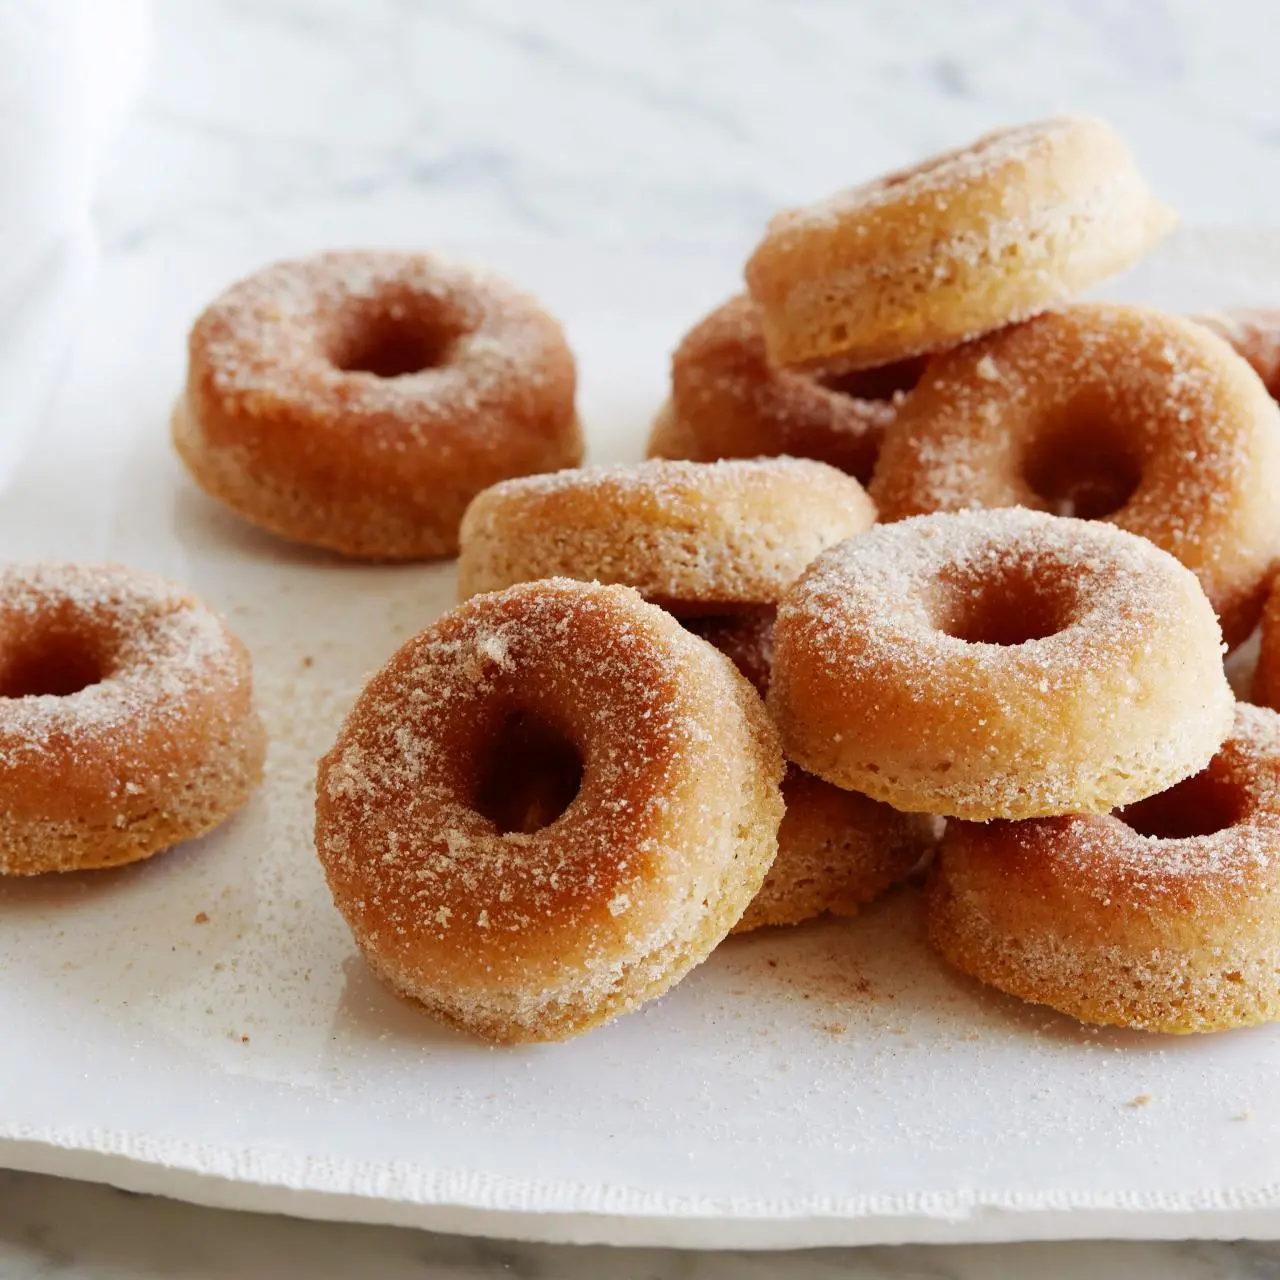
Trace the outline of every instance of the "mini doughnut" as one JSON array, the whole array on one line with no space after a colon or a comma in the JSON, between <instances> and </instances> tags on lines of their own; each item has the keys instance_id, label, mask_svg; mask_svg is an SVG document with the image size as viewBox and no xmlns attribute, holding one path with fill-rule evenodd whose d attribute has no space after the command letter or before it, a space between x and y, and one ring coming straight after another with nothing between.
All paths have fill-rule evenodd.
<instances>
[{"instance_id":1,"label":"mini doughnut","mask_svg":"<svg viewBox=\"0 0 1280 1280\"><path fill-rule=\"evenodd\" d=\"M871 493L885 522L928 512L1019 505L1109 520L1169 551L1197 574L1233 647L1256 625L1271 568L1280 548L1280 413L1251 369L1222 341L1190 321L1143 308L1110 304L1078 304L935 358L884 443Z\"/></svg>"},{"instance_id":2,"label":"mini doughnut","mask_svg":"<svg viewBox=\"0 0 1280 1280\"><path fill-rule=\"evenodd\" d=\"M385 252L343 252L274 265L229 288L199 317L190 335L188 384L174 411L171 430L178 453L199 486L251 522L286 538L357 557L397 560L453 555L462 512L475 493L502 478L577 464L583 452L574 406L576 368L560 327L532 298L493 275L425 255Z\"/></svg>"},{"instance_id":3,"label":"mini doughnut","mask_svg":"<svg viewBox=\"0 0 1280 1280\"><path fill-rule=\"evenodd\" d=\"M318 771L316 844L334 899L371 966L388 984L446 1022L502 1042L566 1038L659 996L708 955L739 919L775 857L783 766L776 735L754 690L725 658L629 589L551 579L468 600L404 646L368 684ZM555 787L568 774L563 813L512 814L511 796L537 792L523 780L549 767Z\"/></svg>"},{"instance_id":4,"label":"mini doughnut","mask_svg":"<svg viewBox=\"0 0 1280 1280\"><path fill-rule=\"evenodd\" d=\"M746 267L747 286L759 305L769 354L778 364L865 369L954 345L1052 307L1134 264L1177 219L1153 198L1122 139L1099 119L1065 117L992 132L971 145L851 189L811 207L776 215Z\"/></svg>"},{"instance_id":5,"label":"mini doughnut","mask_svg":"<svg viewBox=\"0 0 1280 1280\"><path fill-rule=\"evenodd\" d=\"M757 304L747 296L737 296L715 310L683 338L672 359L672 397L653 426L648 456L710 461L722 458L789 455L823 461L866 482L870 479L884 430L924 368L922 359L841 376L820 377L775 366L767 359Z\"/></svg>"},{"instance_id":6,"label":"mini doughnut","mask_svg":"<svg viewBox=\"0 0 1280 1280\"><path fill-rule=\"evenodd\" d=\"M1225 341L1250 364L1274 399L1280 400L1280 310L1268 309L1240 308L1194 316L1194 321L1208 328Z\"/></svg>"},{"instance_id":7,"label":"mini doughnut","mask_svg":"<svg viewBox=\"0 0 1280 1280\"><path fill-rule=\"evenodd\" d=\"M250 655L215 615L179 588L149 574L116 566L40 564L0 567L0 875L21 876L109 867L144 859L216 827L240 808L261 780L266 737L252 704Z\"/></svg>"},{"instance_id":8,"label":"mini doughnut","mask_svg":"<svg viewBox=\"0 0 1280 1280\"><path fill-rule=\"evenodd\" d=\"M1272 586L1263 612L1259 652L1253 680L1252 702L1280 711L1280 576Z\"/></svg>"},{"instance_id":9,"label":"mini doughnut","mask_svg":"<svg viewBox=\"0 0 1280 1280\"><path fill-rule=\"evenodd\" d=\"M1171 1033L1214 1032L1280 1018L1280 717L1272 711L1241 705L1231 736L1204 771L1166 792L1112 815L1068 816L1020 823L948 824L926 893L929 937L947 960L965 973L1025 1000L1049 1006L1084 1022Z\"/></svg>"},{"instance_id":10,"label":"mini doughnut","mask_svg":"<svg viewBox=\"0 0 1280 1280\"><path fill-rule=\"evenodd\" d=\"M1193 575L1153 544L1113 527L1018 509L921 517L875 529L826 552L816 560L779 607L769 701L787 756L809 772L909 811L982 820L1105 811L1168 787L1206 765L1230 728L1233 702L1222 666L1219 627Z\"/></svg>"},{"instance_id":11,"label":"mini doughnut","mask_svg":"<svg viewBox=\"0 0 1280 1280\"><path fill-rule=\"evenodd\" d=\"M789 764L781 787L786 810L778 833L778 854L759 892L733 930L735 934L766 926L793 925L826 913L848 916L908 876L935 842L931 820L902 813L858 793L841 790ZM763 695L767 691L775 610L763 609L726 617L687 619L685 626L724 652Z\"/></svg>"},{"instance_id":12,"label":"mini doughnut","mask_svg":"<svg viewBox=\"0 0 1280 1280\"><path fill-rule=\"evenodd\" d=\"M876 518L873 506L856 480L815 461L782 458L701 463L659 460L625 466L573 470L503 482L477 496L463 518L458 586L462 598L521 582L557 576L634 586L645 597L678 613L721 613L777 602L813 557L826 547L868 528Z\"/></svg>"}]
</instances>

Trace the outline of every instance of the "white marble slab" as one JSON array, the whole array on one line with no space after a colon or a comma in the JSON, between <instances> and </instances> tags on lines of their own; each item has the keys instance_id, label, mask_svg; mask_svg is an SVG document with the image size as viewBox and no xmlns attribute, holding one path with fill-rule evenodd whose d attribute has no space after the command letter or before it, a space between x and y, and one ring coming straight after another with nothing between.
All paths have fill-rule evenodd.
<instances>
[{"instance_id":1,"label":"white marble slab","mask_svg":"<svg viewBox=\"0 0 1280 1280\"><path fill-rule=\"evenodd\" d=\"M1280 217L1280 78L1275 77L1270 0L934 0L788 4L755 0L594 4L589 0L161 0L157 6L157 65L152 89L100 193L99 218L107 253L126 254L155 237L186 243L230 211L287 224L291 211L314 202L370 202L411 191L423 207L422 243L449 239L714 237L745 246L769 212L1005 122L1067 108L1099 111L1125 130L1156 188L1193 223L1275 224ZM687 1255L520 1246L218 1213L27 1175L0 1174L0 1277L139 1280L143 1277L372 1276L760 1276L1095 1277L1260 1277L1280 1274L1280 1247L1265 1245L1092 1245L842 1251L797 1255Z\"/></svg>"}]
</instances>

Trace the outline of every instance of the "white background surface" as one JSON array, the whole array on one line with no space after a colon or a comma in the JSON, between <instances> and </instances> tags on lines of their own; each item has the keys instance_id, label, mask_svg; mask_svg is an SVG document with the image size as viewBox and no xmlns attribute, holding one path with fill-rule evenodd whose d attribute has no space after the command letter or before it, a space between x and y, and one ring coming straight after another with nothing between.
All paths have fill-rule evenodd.
<instances>
[{"instance_id":1,"label":"white background surface","mask_svg":"<svg viewBox=\"0 0 1280 1280\"><path fill-rule=\"evenodd\" d=\"M423 245L451 240L715 238L730 256L745 248L772 206L813 195L996 124L1065 107L1102 111L1124 128L1158 190L1192 222L1275 223L1280 201L1280 106L1264 4L1058 3L779 5L432 4L305 0L218 4L176 1L160 5L156 81L99 203L105 249L121 265L137 254L160 266L188 262L191 248L287 242L295 231L353 242L388 225L389 209L414 209ZM345 1274L469 1274L590 1275L779 1274L780 1259L677 1259L671 1255L598 1255L225 1217L27 1177L0 1178L0 1277L59 1273L79 1276ZM953 1250L824 1254L790 1260L786 1274L1088 1275L1268 1275L1280 1264L1265 1248L1049 1246L1009 1253ZM154 333L158 359L176 372L182 334Z\"/></svg>"}]
</instances>

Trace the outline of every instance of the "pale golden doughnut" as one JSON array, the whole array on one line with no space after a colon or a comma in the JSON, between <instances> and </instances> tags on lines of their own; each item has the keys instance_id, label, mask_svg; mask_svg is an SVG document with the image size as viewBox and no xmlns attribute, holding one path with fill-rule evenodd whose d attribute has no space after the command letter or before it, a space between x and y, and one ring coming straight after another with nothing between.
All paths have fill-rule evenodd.
<instances>
[{"instance_id":1,"label":"pale golden doughnut","mask_svg":"<svg viewBox=\"0 0 1280 1280\"><path fill-rule=\"evenodd\" d=\"M769 703L789 758L810 772L908 811L984 820L1107 810L1166 788L1206 765L1230 728L1233 702L1223 670L1219 626L1193 574L1153 544L1112 526L1014 509L928 516L878 527L819 556L782 603L776 623Z\"/></svg>"},{"instance_id":2,"label":"pale golden doughnut","mask_svg":"<svg viewBox=\"0 0 1280 1280\"><path fill-rule=\"evenodd\" d=\"M1280 414L1253 370L1228 345L1197 323L1146 308L1102 303L1073 305L936 358L885 439L871 491L883 521L929 512L1018 505L1106 519L1157 544L1194 571L1219 616L1227 642L1234 647L1253 630L1280 545Z\"/></svg>"},{"instance_id":3,"label":"pale golden doughnut","mask_svg":"<svg viewBox=\"0 0 1280 1280\"><path fill-rule=\"evenodd\" d=\"M922 360L828 378L775 366L767 357L757 304L747 296L738 296L717 308L688 333L673 354L671 399L655 420L648 445L648 456L702 461L784 455L817 459L852 475L864 483L870 479L883 433L924 368Z\"/></svg>"},{"instance_id":4,"label":"pale golden doughnut","mask_svg":"<svg viewBox=\"0 0 1280 1280\"><path fill-rule=\"evenodd\" d=\"M1251 695L1254 702L1280 711L1280 576L1272 586L1263 612L1259 652L1255 670Z\"/></svg>"},{"instance_id":5,"label":"pale golden doughnut","mask_svg":"<svg viewBox=\"0 0 1280 1280\"><path fill-rule=\"evenodd\" d=\"M739 919L776 855L783 765L777 739L758 696L727 659L629 589L558 580L524 584L463 603L404 646L368 684L318 771L316 844L336 903L374 970L395 989L422 1002L434 1016L496 1041L567 1038L661 994L709 954ZM567 771L563 813L524 786L521 775L548 769L556 786ZM535 797L532 814L517 799Z\"/></svg>"},{"instance_id":6,"label":"pale golden doughnut","mask_svg":"<svg viewBox=\"0 0 1280 1280\"><path fill-rule=\"evenodd\" d=\"M1063 117L992 132L969 146L864 184L815 205L776 215L746 267L746 283L761 308L769 354L779 364L866 368L945 348L1045 310L1133 265L1175 222L1175 216L1153 198L1123 140L1103 121L1081 117Z\"/></svg>"},{"instance_id":7,"label":"pale golden doughnut","mask_svg":"<svg viewBox=\"0 0 1280 1280\"><path fill-rule=\"evenodd\" d=\"M146 858L216 827L241 807L261 780L266 737L254 708L249 654L219 618L180 588L143 572L112 565L37 564L0 567L0 875L27 875L110 867Z\"/></svg>"},{"instance_id":8,"label":"pale golden doughnut","mask_svg":"<svg viewBox=\"0 0 1280 1280\"><path fill-rule=\"evenodd\" d=\"M1111 816L1069 816L1018 823L949 823L931 874L927 909L930 938L948 960L966 973L1025 1000L1044 1004L1087 1022L1179 1033L1217 1031L1280 1018L1280 716L1269 710L1241 705L1230 737L1203 772L1159 795Z\"/></svg>"},{"instance_id":9,"label":"pale golden doughnut","mask_svg":"<svg viewBox=\"0 0 1280 1280\"><path fill-rule=\"evenodd\" d=\"M936 841L930 819L900 813L889 806L852 791L839 789L789 764L781 787L786 809L778 834L778 854L760 890L732 932L740 933L771 925L792 925L823 914L851 915L909 875ZM685 626L721 650L762 694L766 693L772 654L773 609L763 609L732 616L687 619Z\"/></svg>"},{"instance_id":10,"label":"pale golden doughnut","mask_svg":"<svg viewBox=\"0 0 1280 1280\"><path fill-rule=\"evenodd\" d=\"M626 466L588 468L506 481L477 496L463 517L458 574L461 598L521 582L556 576L634 586L645 597L678 613L714 613L776 603L813 557L825 548L872 525L875 511L858 481L826 465L808 460L776 458L699 463L659 460Z\"/></svg>"},{"instance_id":11,"label":"pale golden doughnut","mask_svg":"<svg viewBox=\"0 0 1280 1280\"><path fill-rule=\"evenodd\" d=\"M1201 314L1191 317L1225 340L1250 364L1274 399L1280 399L1280 309L1262 308L1233 308L1227 310Z\"/></svg>"},{"instance_id":12,"label":"pale golden doughnut","mask_svg":"<svg viewBox=\"0 0 1280 1280\"><path fill-rule=\"evenodd\" d=\"M379 251L331 253L269 267L229 288L203 312L190 334L188 381L172 418L173 444L200 487L253 523L295 541L371 559L423 559L454 554L461 515L473 495L501 478L575 465L583 452L574 406L576 367L560 327L531 297L491 274L427 255Z\"/></svg>"}]
</instances>

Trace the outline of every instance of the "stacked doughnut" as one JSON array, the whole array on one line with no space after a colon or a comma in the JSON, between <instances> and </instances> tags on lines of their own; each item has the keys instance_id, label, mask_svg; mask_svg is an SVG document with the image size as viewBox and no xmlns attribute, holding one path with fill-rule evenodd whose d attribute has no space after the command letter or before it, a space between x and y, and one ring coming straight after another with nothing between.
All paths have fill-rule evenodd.
<instances>
[{"instance_id":1,"label":"stacked doughnut","mask_svg":"<svg viewBox=\"0 0 1280 1280\"><path fill-rule=\"evenodd\" d=\"M853 912L918 867L946 824L926 877L927 934L949 962L986 983L1088 1020L1163 1031L1211 1031L1280 1015L1280 714L1235 704L1221 659L1267 615L1256 696L1280 706L1280 594L1266 602L1280 550L1280 415L1263 379L1276 362L1257 318L1195 321L1137 307L1074 301L1079 294L1136 262L1174 222L1149 192L1123 142L1101 121L1067 118L1011 129L774 220L746 266L746 288L697 325L675 350L671 388L640 465L558 470L526 464L473 496L458 527L460 605L399 651L367 687L318 773L316 844L337 904L376 972L443 1020L498 1041L568 1037L666 991L731 932Z\"/></svg>"}]
</instances>

